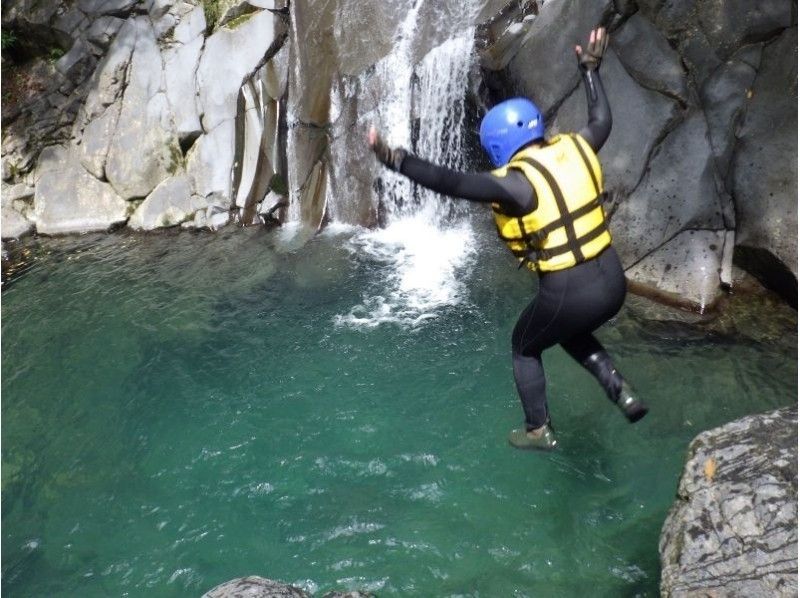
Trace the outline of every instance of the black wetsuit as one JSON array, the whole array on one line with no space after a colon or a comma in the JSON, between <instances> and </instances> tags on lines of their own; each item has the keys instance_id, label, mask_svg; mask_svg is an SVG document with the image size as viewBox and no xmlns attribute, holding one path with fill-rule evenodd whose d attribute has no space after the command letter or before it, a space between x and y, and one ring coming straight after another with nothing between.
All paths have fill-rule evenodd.
<instances>
[{"instance_id":1,"label":"black wetsuit","mask_svg":"<svg viewBox=\"0 0 800 598\"><path fill-rule=\"evenodd\" d=\"M611 399L615 400L622 382L608 355L592 333L597 328L617 313L624 301L626 286L623 270L614 248L610 247L594 258L567 269L540 274L539 293L523 311L513 331L512 342L513 369L516 385L522 402L528 430L538 428L549 421L541 355L543 350L560 343L568 353L597 377ZM434 165L408 153L400 164L400 172L421 185L443 194L478 202L499 204L505 214L521 217L536 208L537 200L533 187L521 172L510 169L505 177L498 177L489 172L463 173ZM589 122L579 133L597 153L610 133L612 121L607 99L597 71L582 71L588 102Z\"/></svg>"}]
</instances>

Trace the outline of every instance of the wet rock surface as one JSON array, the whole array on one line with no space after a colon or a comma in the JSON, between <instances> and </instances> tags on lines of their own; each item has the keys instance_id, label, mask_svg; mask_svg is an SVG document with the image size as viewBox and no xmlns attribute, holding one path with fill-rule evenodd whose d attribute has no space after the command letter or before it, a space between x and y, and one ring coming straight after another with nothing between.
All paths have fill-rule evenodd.
<instances>
[{"instance_id":1,"label":"wet rock surface","mask_svg":"<svg viewBox=\"0 0 800 598\"><path fill-rule=\"evenodd\" d=\"M678 487L677 498L664 524L659 547L662 567L661 591L663 596L743 596L772 597L797 595L797 407L791 407L760 415L749 416L701 434L690 443L688 459Z\"/></svg>"}]
</instances>

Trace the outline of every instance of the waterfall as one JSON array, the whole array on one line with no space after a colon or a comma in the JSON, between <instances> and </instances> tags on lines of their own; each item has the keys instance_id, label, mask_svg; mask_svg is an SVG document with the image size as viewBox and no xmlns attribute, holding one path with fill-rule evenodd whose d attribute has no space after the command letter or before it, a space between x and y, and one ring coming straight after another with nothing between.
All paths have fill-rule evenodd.
<instances>
[{"instance_id":1,"label":"waterfall","mask_svg":"<svg viewBox=\"0 0 800 598\"><path fill-rule=\"evenodd\" d=\"M382 228L361 231L349 240L353 252L370 258L388 274L372 289L367 289L362 303L336 319L338 324L369 328L386 322L415 327L436 316L440 309L462 303L466 294L463 280L472 260L473 232L467 217L467 206L412 184L407 178L382 168L369 156L372 167L371 175L379 182L371 188L373 202L378 205ZM421 157L436 164L456 169L464 168L463 135L468 76L473 57L474 27L462 28L414 64L413 59L421 9L426 0L416 0L397 29L394 48L368 75L363 75L355 88L380 90L381 96L374 110L357 117L362 131L374 122L388 144L408 148ZM459 2L462 16L474 10L473 1ZM329 197L328 206L336 220L336 198ZM446 22L452 15L444 9L441 18Z\"/></svg>"}]
</instances>

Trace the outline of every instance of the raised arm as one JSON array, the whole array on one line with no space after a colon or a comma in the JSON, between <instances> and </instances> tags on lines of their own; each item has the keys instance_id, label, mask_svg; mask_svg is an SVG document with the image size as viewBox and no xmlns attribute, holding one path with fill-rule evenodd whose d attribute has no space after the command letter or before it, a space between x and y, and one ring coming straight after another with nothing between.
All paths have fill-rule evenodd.
<instances>
[{"instance_id":1,"label":"raised arm","mask_svg":"<svg viewBox=\"0 0 800 598\"><path fill-rule=\"evenodd\" d=\"M510 169L505 177L496 176L490 172L466 173L456 171L436 165L417 157L401 148L391 148L381 138L373 127L369 133L368 142L380 161L389 168L401 173L417 183L436 192L458 198L483 203L499 203L506 213L522 215L531 211L535 206L534 192L530 184L521 173Z\"/></svg>"},{"instance_id":2,"label":"raised arm","mask_svg":"<svg viewBox=\"0 0 800 598\"><path fill-rule=\"evenodd\" d=\"M578 45L575 49L579 63L579 68L583 80L587 98L588 118L588 124L578 132L589 144L595 152L599 151L609 136L612 125L612 115L599 73L599 67L608 45L608 36L604 28L599 28L591 32L588 45L585 51Z\"/></svg>"}]
</instances>

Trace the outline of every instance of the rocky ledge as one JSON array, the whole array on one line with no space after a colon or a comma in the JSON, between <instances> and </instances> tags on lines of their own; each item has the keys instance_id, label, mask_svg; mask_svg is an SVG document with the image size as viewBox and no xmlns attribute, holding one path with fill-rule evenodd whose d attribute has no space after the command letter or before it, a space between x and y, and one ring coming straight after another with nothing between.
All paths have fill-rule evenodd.
<instances>
[{"instance_id":1,"label":"rocky ledge","mask_svg":"<svg viewBox=\"0 0 800 598\"><path fill-rule=\"evenodd\" d=\"M204 594L202 598L309 598L309 594L299 588L258 576L249 576L247 577L239 578L223 583ZM372 598L372 595L358 591L344 592L332 592L325 594L322 598Z\"/></svg>"},{"instance_id":2,"label":"rocky ledge","mask_svg":"<svg viewBox=\"0 0 800 598\"><path fill-rule=\"evenodd\" d=\"M678 496L664 524L659 547L662 567L661 594L668 597L701 596L735 596L760 597L797 596L797 458L798 452L797 406L759 415L749 416L699 435L690 443L688 460L678 486Z\"/></svg>"}]
</instances>

